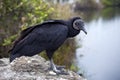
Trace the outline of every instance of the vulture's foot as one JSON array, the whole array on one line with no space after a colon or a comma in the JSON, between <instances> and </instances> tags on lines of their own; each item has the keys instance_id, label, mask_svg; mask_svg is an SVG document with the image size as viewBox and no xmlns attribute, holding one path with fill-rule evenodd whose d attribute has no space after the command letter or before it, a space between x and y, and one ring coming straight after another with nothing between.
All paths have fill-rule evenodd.
<instances>
[{"instance_id":1,"label":"vulture's foot","mask_svg":"<svg viewBox=\"0 0 120 80\"><path fill-rule=\"evenodd\" d=\"M56 65L56 67L58 70L62 70L65 69L65 66L62 66Z\"/></svg>"}]
</instances>

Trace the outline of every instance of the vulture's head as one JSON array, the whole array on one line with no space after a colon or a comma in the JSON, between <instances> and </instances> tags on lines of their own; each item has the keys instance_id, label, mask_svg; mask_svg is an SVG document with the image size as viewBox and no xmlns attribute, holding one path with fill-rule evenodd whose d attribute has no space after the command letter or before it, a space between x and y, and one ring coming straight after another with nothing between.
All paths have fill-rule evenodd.
<instances>
[{"instance_id":1,"label":"vulture's head","mask_svg":"<svg viewBox=\"0 0 120 80\"><path fill-rule=\"evenodd\" d=\"M78 35L81 30L86 34L87 34L87 32L84 27L84 23L82 19L79 17L73 17L75 18L71 18L70 21L71 25L70 23L69 30L68 37L73 37L77 35L77 33Z\"/></svg>"},{"instance_id":2,"label":"vulture's head","mask_svg":"<svg viewBox=\"0 0 120 80\"><path fill-rule=\"evenodd\" d=\"M75 17L73 23L73 28L76 30L80 31L81 29L86 35L87 33L87 32L85 28L84 29L84 24L83 20L79 17Z\"/></svg>"}]
</instances>

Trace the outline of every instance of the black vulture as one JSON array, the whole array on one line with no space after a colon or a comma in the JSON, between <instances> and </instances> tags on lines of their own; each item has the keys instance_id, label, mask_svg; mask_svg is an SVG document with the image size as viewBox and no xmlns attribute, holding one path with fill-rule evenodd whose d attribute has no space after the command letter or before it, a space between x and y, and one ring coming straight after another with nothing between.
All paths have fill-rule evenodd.
<instances>
[{"instance_id":1,"label":"black vulture","mask_svg":"<svg viewBox=\"0 0 120 80\"><path fill-rule=\"evenodd\" d=\"M10 57L10 62L11 62L16 58L23 56L32 56L37 54L43 51L44 50L45 50L48 57L50 61L52 70L57 73L61 73L62 72L58 69L56 67L53 62L52 57L54 53L63 43L67 38L70 38L75 36L80 33L80 30L84 31L87 35L87 33L84 27L83 28L84 24L84 23L80 17L74 17L68 20L49 20L37 25L30 27L26 29L21 32L21 36L16 40L13 47L10 51L11 52ZM64 55L63 53L62 55Z\"/></svg>"}]
</instances>

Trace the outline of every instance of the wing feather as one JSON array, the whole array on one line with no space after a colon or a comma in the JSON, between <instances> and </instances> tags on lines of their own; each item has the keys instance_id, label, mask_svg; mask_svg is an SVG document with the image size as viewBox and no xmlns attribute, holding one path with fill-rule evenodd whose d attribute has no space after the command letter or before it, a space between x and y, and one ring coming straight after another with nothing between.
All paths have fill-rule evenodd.
<instances>
[{"instance_id":1,"label":"wing feather","mask_svg":"<svg viewBox=\"0 0 120 80\"><path fill-rule=\"evenodd\" d=\"M23 31L22 30L21 36L18 40L14 45L14 46L11 51L14 55L17 51L21 50L24 46L34 43L32 42L34 42L38 43L40 46L43 45L43 47L47 47L50 45L47 46L47 44L49 44L57 42L58 44L62 44L58 42L64 42L62 41L57 40L59 37L60 39L61 40L66 38L68 29L67 29L66 25L64 25L60 23L56 23L52 24L46 24L42 25L39 27L38 25L38 28L34 27L31 27ZM40 27L42 26L44 26L44 27L45 28ZM52 26L50 27L48 27L48 26ZM49 21L48 23L50 23ZM46 28L45 26L47 26Z\"/></svg>"},{"instance_id":2,"label":"wing feather","mask_svg":"<svg viewBox=\"0 0 120 80\"><path fill-rule=\"evenodd\" d=\"M20 37L15 41L13 47L7 52L11 52L19 42L22 42L24 38L32 32L35 28L40 27L43 25L48 24L54 24L59 23L57 24L67 25L65 21L61 20L49 20L47 21L46 21L40 24L33 26L30 27L22 31Z\"/></svg>"}]
</instances>

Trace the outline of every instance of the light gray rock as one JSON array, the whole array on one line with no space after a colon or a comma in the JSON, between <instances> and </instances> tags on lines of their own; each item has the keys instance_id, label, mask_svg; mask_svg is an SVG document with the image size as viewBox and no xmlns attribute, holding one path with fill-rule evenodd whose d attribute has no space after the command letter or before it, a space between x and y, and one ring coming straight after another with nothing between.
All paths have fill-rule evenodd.
<instances>
[{"instance_id":1,"label":"light gray rock","mask_svg":"<svg viewBox=\"0 0 120 80\"><path fill-rule=\"evenodd\" d=\"M0 59L0 80L86 80L74 72L69 70L64 70L69 74L67 75L61 75L63 74L58 75L52 71L49 71L49 66L50 68L49 63L50 65L49 61L47 61L43 58L37 55L32 57L27 57L23 56L19 58L17 58L11 63L9 63L9 59L8 58L4 58Z\"/></svg>"}]
</instances>

